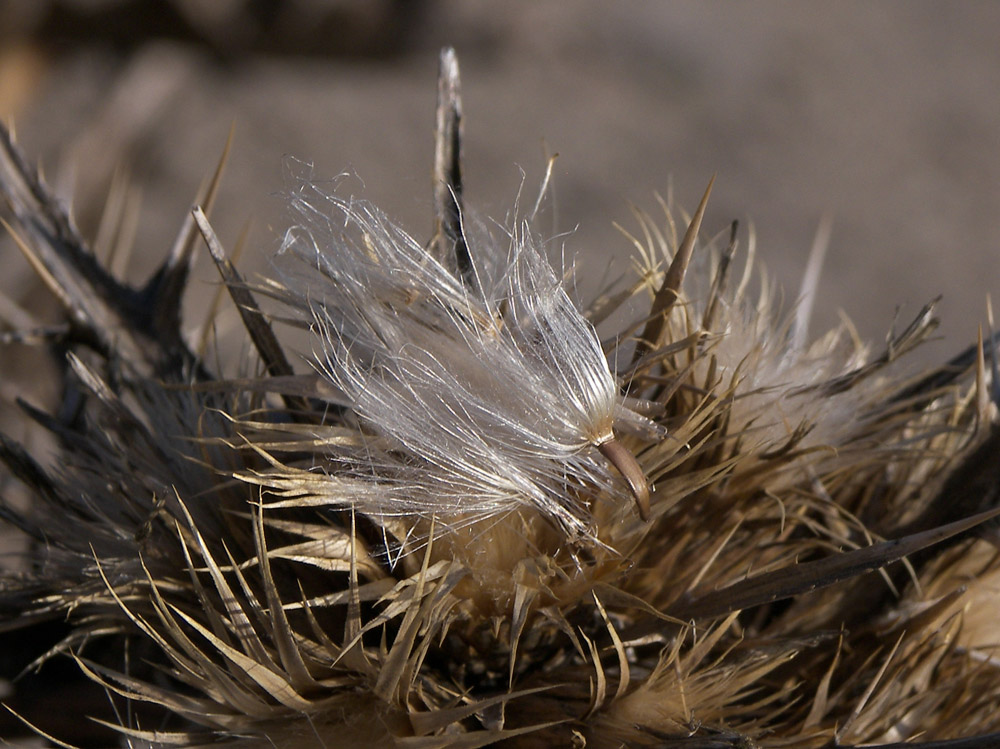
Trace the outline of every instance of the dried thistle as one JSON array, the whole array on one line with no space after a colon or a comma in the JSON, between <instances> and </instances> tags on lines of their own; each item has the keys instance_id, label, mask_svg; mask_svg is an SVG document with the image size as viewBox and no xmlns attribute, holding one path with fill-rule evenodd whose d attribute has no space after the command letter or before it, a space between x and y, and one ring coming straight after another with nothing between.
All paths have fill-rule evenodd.
<instances>
[{"instance_id":1,"label":"dried thistle","mask_svg":"<svg viewBox=\"0 0 1000 749\"><path fill-rule=\"evenodd\" d=\"M5 502L2 514L31 540L23 571L6 573L0 588L0 628L48 641L35 665L66 657L109 695L120 740L136 746L671 746L698 747L899 745L986 747L1000 741L993 609L999 562L991 543L997 491L991 337L921 378L899 376L894 361L925 339L935 326L932 304L873 356L838 330L808 345L803 314L784 322L767 287L753 295L749 257L741 281L732 283L737 231L722 248L699 233L708 193L681 235L668 201L663 223L640 213L635 282L578 310L527 216L490 231L463 210L457 62L445 51L439 88L434 237L419 243L370 205L306 174L292 184L289 198L295 221L284 242L280 273L253 285L242 280L199 207L154 278L141 288L127 287L104 270L5 132L0 140L0 180L11 209L11 234L66 311L67 325L13 337L48 339L65 363L63 405L51 414L22 402L24 412L58 440L57 460L48 466L9 437L0 438L0 458L33 496L28 511ZM198 227L259 355L260 368L236 380L218 377L182 336L180 301ZM646 296L650 310L602 343L596 327ZM308 369L296 369L284 343L288 327L309 332ZM703 271L685 279L695 256Z\"/></svg>"}]
</instances>

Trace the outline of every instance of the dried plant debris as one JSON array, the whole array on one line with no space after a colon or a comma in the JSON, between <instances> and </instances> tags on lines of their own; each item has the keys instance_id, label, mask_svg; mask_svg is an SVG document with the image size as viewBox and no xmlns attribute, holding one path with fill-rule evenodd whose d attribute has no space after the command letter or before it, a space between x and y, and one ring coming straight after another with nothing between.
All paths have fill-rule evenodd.
<instances>
[{"instance_id":1,"label":"dried plant debris","mask_svg":"<svg viewBox=\"0 0 1000 749\"><path fill-rule=\"evenodd\" d=\"M13 329L6 339L42 342L61 360L62 402L49 411L21 401L24 418L50 433L56 452L43 458L3 435L4 489L30 492L27 509L4 496L2 517L26 538L26 552L7 566L0 589L0 624L4 639L8 705L24 724L61 745L308 747L796 747L859 746L988 747L1000 742L1000 662L995 654L1000 557L995 548L998 480L993 336L922 377L901 375L895 362L932 333L933 304L871 353L843 328L809 343L801 314L785 319L767 282L755 280L753 237L742 261L736 226L726 245L707 239L700 228L708 193L689 222L664 200L662 221L638 212L633 282L580 308L527 214L493 226L475 220L463 205L457 61L445 51L439 97L434 234L425 244L347 190L350 181L294 177L287 195L293 217L272 277L248 282L234 267L199 207L157 273L143 287L126 286L103 267L5 132L0 140L0 178L9 208L9 232L63 308L65 322L40 335ZM259 358L235 377L217 372L182 331L181 300L196 229L201 232ZM51 696L88 706L95 722L61 721ZM306 332L305 362L288 340ZM611 311L633 322L604 330Z\"/></svg>"}]
</instances>

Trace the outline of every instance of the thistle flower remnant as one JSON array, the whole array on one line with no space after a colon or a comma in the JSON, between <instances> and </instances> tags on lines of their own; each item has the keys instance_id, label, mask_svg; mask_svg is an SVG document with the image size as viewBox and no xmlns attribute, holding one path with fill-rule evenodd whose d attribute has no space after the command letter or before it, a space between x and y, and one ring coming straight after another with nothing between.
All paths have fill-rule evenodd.
<instances>
[{"instance_id":1,"label":"thistle flower remnant","mask_svg":"<svg viewBox=\"0 0 1000 749\"><path fill-rule=\"evenodd\" d=\"M804 319L784 324L766 284L754 295L752 235L739 280L738 230L723 247L700 234L709 191L683 228L669 199L661 222L640 212L633 281L579 308L567 292L567 273L552 264L527 212L491 228L465 210L461 166L462 111L455 53L443 52L439 79L432 238L419 242L338 180L294 177L288 195L292 218L271 277L249 284L233 266L207 218L219 174L148 284L130 288L106 271L4 131L0 140L0 183L10 207L10 234L65 310L66 325L8 331L4 342L41 341L64 363L62 403L50 412L21 401L25 418L53 436L57 455L49 462L0 435L0 460L32 501L26 509L3 496L2 518L23 534L26 552L0 576L0 632L29 656L0 676L12 680L5 737L32 730L61 745L289 747L667 746L671 747L994 746L1000 739L995 587L1000 561L992 545L997 489L995 339L982 340L919 378L900 374L895 362L935 329L932 304L874 355L837 329L809 344ZM183 290L199 231L259 357L258 370L223 378L181 331ZM77 676L59 674L98 721L87 732L34 708L33 689L50 688L60 663ZM307 332L303 365L290 355L294 330ZM621 330L606 329L614 311L635 319Z\"/></svg>"},{"instance_id":2,"label":"thistle flower remnant","mask_svg":"<svg viewBox=\"0 0 1000 749\"><path fill-rule=\"evenodd\" d=\"M617 495L595 448L614 442L613 425L621 399L595 332L571 302L561 282L536 247L527 226L512 227L498 258L492 236L471 237L462 226L470 252L469 282L365 202L343 200L304 180L292 195L292 206L302 222L286 236L283 250L303 261L305 267L271 291L310 324L315 334L316 368L327 384L344 395L339 404L348 407L381 443L365 442L363 455L337 457L355 467L345 473L363 484L374 474L381 489L354 496L333 487L329 503L380 516L493 518L529 506L571 535L589 533L589 508L574 487ZM330 478L339 486L346 474L339 472Z\"/></svg>"}]
</instances>

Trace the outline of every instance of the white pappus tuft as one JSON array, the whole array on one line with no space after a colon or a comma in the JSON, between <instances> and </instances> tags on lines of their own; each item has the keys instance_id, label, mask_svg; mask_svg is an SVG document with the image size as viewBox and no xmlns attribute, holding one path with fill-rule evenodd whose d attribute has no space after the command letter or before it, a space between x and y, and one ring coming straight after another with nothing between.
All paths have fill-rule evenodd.
<instances>
[{"instance_id":1,"label":"white pappus tuft","mask_svg":"<svg viewBox=\"0 0 1000 749\"><path fill-rule=\"evenodd\" d=\"M279 296L308 318L315 333L314 366L339 392L373 438L360 456L335 456L357 480L378 484L379 491L344 497L344 504L374 516L420 515L462 524L531 507L571 535L594 535L589 506L597 494L621 499L630 489L643 518L648 515L648 489L636 460L614 438L615 417L623 410L618 388L594 329L571 301L561 280L541 252L526 221L507 229L505 248L482 227L474 237L461 228L472 264L465 275L408 235L367 202L342 198L305 179L291 197L299 224L286 234L282 249L305 262ZM609 460L626 479L627 485L607 469Z\"/></svg>"}]
</instances>

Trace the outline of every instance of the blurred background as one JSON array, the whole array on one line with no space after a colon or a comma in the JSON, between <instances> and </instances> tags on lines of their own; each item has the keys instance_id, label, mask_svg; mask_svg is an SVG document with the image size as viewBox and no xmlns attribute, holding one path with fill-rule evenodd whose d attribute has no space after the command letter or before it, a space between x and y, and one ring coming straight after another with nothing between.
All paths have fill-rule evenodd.
<instances>
[{"instance_id":1,"label":"blurred background","mask_svg":"<svg viewBox=\"0 0 1000 749\"><path fill-rule=\"evenodd\" d=\"M250 227L241 267L248 274L267 265L288 222L282 197L286 156L312 163L317 177L356 172L368 196L419 238L430 237L432 138L438 49L451 44L459 51L464 95L466 201L478 214L504 220L523 181L527 201L534 198L549 153L558 153L551 206L539 228L550 235L566 231L566 253L577 256L585 291L626 268L631 248L612 223L635 229L630 204L657 213L656 192L672 191L679 206L694 207L713 173L718 176L704 226L709 234L726 232L733 218L756 228L759 257L793 302L821 217L831 215L833 229L812 326L816 335L837 324L842 309L865 338L882 341L899 305L903 323L940 293L941 339L918 351L917 362L940 361L973 342L990 292L1000 292L1000 44L1000 2L768 0L740 4L723 0L538 2L511 0L0 0L0 117L15 126L20 145L72 207L85 236L96 237L109 193L127 220L97 244L135 247L116 261L120 273L138 282L163 258L203 179L211 172L235 123L235 142L212 223L228 249ZM0 428L36 451L41 443L16 414L15 396L43 403L56 396L45 353L19 344L0 347ZM0 238L0 291L41 322L58 320L58 311L6 235ZM49 717L63 715L80 730L84 705L67 714L61 678L51 678L22 698L21 707ZM195 330L218 285L217 273L199 251L187 322ZM25 664L10 640L0 651L0 673L14 674ZM0 332L19 322L3 304ZM10 687L0 677L0 699Z\"/></svg>"},{"instance_id":2,"label":"blurred background","mask_svg":"<svg viewBox=\"0 0 1000 749\"><path fill-rule=\"evenodd\" d=\"M503 219L522 181L533 199L548 153L557 152L551 231L573 231L565 246L597 278L612 258L626 258L630 249L611 222L634 228L629 203L657 212L654 192L672 188L678 205L694 207L712 173L719 174L704 227L711 233L724 231L733 218L755 224L761 260L793 301L820 218L830 213L834 225L812 332L834 325L842 308L866 338L883 339L898 304L907 320L938 293L946 343L923 352L932 361L973 341L988 292L999 290L997 215L1000 203L1000 4L993 2L830 2L801 0L574 3L466 0L5 0L0 3L0 113L61 194L70 197L84 234L94 235L115 172L128 175L127 199L139 208L129 274L140 279L166 250L203 177L212 169L235 122L234 148L213 222L227 247L251 221L247 268L274 252L286 222L280 197L285 154L313 163L318 178L352 169L364 183L364 193L420 238L430 235L430 174L437 51L445 43L458 48L465 100L467 203L483 215ZM31 274L23 260L4 256L3 289L24 295ZM191 293L211 296L215 273L201 256L204 285Z\"/></svg>"}]
</instances>

